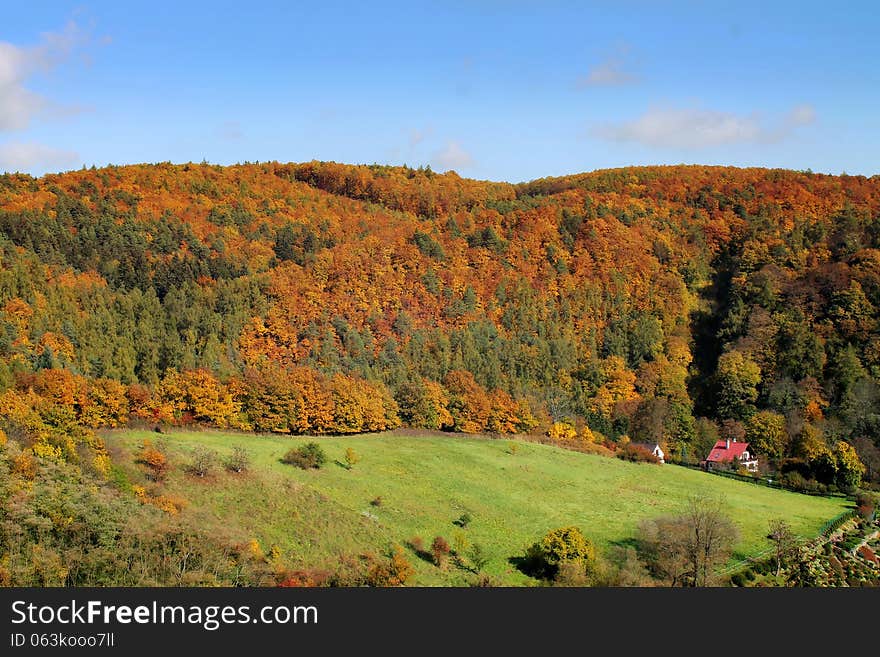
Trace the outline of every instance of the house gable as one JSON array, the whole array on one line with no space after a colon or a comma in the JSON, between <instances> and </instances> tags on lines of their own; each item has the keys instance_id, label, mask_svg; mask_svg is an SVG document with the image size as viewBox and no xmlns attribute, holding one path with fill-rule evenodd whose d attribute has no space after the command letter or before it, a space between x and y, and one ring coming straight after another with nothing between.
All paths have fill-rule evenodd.
<instances>
[{"instance_id":1,"label":"house gable","mask_svg":"<svg viewBox=\"0 0 880 657\"><path fill-rule=\"evenodd\" d=\"M757 459L749 450L750 443L725 440L718 440L713 447L704 462L709 469L713 465L732 464L735 459L748 469L752 471L757 471Z\"/></svg>"}]
</instances>

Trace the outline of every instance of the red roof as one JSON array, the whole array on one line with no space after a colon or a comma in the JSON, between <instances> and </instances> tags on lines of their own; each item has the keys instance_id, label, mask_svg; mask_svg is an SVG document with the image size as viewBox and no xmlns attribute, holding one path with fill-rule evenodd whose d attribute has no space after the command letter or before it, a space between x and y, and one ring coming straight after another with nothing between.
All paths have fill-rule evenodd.
<instances>
[{"instance_id":1,"label":"red roof","mask_svg":"<svg viewBox=\"0 0 880 657\"><path fill-rule=\"evenodd\" d=\"M743 459L743 452L747 451L749 447L749 443L745 442L730 442L728 447L728 442L724 440L718 440L707 457L705 461L714 462L730 462L735 457L741 460Z\"/></svg>"}]
</instances>

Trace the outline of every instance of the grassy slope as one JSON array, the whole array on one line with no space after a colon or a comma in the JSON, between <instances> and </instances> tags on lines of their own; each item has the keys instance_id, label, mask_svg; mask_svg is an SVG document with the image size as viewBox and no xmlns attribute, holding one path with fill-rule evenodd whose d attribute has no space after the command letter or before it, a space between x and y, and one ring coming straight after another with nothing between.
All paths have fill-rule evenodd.
<instances>
[{"instance_id":1,"label":"grassy slope","mask_svg":"<svg viewBox=\"0 0 880 657\"><path fill-rule=\"evenodd\" d=\"M131 450L145 438L165 440L175 465L185 464L189 450L196 444L208 445L225 456L234 444L246 446L253 459L252 473L244 477L218 472L208 483L184 474L176 467L169 483L170 490L187 498L194 521L237 529L243 537L257 537L265 547L277 544L286 556L302 565L331 564L337 554L383 549L419 534L428 545L438 533L450 540L457 528L451 522L467 511L474 519L465 532L471 542L482 543L494 557L485 570L511 585L529 581L508 563L507 558L522 555L525 547L550 529L575 523L602 548L633 537L639 520L679 511L694 493L722 499L741 532L738 557L766 548L763 536L770 518L785 517L797 532L812 537L822 524L843 510L847 502L773 490L675 466L638 465L520 441L515 456L508 452L510 441L452 436L413 437L392 433L319 439L330 461L322 470L307 472L278 462L284 451L312 439L214 432L176 432L162 436L146 431L120 431L107 435L108 443L120 450L121 462L130 464ZM415 558L418 584L465 584L468 575L452 567L445 573ZM340 465L346 447L353 447L363 460L350 472ZM369 503L379 495L383 502L378 508Z\"/></svg>"}]
</instances>

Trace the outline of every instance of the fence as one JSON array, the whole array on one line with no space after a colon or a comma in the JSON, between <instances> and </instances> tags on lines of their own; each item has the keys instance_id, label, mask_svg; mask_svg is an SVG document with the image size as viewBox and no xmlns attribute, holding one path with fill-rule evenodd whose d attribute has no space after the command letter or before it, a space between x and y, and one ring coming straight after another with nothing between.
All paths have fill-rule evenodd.
<instances>
[{"instance_id":1,"label":"fence","mask_svg":"<svg viewBox=\"0 0 880 657\"><path fill-rule=\"evenodd\" d=\"M724 568L717 571L718 576L730 575L751 565L760 562L774 552L774 548L772 547L755 554L741 561L729 565ZM827 539L832 533L846 522L856 516L857 512L853 510L848 510L833 518L824 524L813 541L818 541L821 539Z\"/></svg>"},{"instance_id":2,"label":"fence","mask_svg":"<svg viewBox=\"0 0 880 657\"><path fill-rule=\"evenodd\" d=\"M744 568L760 561L774 552L774 548L771 547L755 554L741 561L729 565L722 569L717 571L718 574L723 576L732 574Z\"/></svg>"},{"instance_id":3,"label":"fence","mask_svg":"<svg viewBox=\"0 0 880 657\"><path fill-rule=\"evenodd\" d=\"M844 523L857 515L856 511L850 510L840 514L823 525L817 537L827 537Z\"/></svg>"}]
</instances>

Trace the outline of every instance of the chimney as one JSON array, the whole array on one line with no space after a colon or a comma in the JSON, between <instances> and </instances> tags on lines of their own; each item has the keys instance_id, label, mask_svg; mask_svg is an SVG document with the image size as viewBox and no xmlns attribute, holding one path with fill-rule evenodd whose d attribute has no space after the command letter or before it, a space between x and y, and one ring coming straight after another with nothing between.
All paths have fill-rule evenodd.
<instances>
[{"instance_id":1,"label":"chimney","mask_svg":"<svg viewBox=\"0 0 880 657\"><path fill-rule=\"evenodd\" d=\"M730 449L731 443L732 442L728 439L726 442L726 449Z\"/></svg>"}]
</instances>

